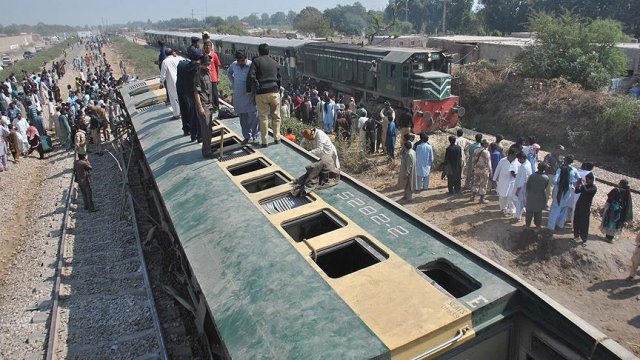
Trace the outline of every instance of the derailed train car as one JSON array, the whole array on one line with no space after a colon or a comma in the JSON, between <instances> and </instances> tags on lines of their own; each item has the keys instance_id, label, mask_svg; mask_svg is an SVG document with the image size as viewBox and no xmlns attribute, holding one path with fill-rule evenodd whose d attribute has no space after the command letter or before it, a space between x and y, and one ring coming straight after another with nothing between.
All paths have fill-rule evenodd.
<instances>
[{"instance_id":1,"label":"derailed train car","mask_svg":"<svg viewBox=\"0 0 640 360\"><path fill-rule=\"evenodd\" d=\"M377 112L385 101L389 101L393 106L408 112L412 115L415 133L456 127L460 116L464 116L464 108L460 106L460 98L451 93L451 57L438 50L406 48L389 48L351 45L309 40L296 40L243 36L210 34L223 65L227 66L234 61L235 50L242 49L250 58L258 54L257 48L260 43L270 44L271 56L280 64L280 72L285 82L298 84L309 83L316 84L322 90L333 90L349 95L355 96L370 110ZM145 32L145 38L150 45L155 45L159 39L184 51L189 44L190 36L201 36L194 33L154 31L150 30Z\"/></svg>"},{"instance_id":2,"label":"derailed train car","mask_svg":"<svg viewBox=\"0 0 640 360\"><path fill-rule=\"evenodd\" d=\"M218 160L202 159L199 145L188 143L164 102L164 90L156 88L157 79L125 85L120 90L133 131L133 142L141 150L143 167L150 180L152 194L161 216L161 228L172 234L172 244L165 250L177 252L180 263L171 267L189 290L180 296L180 303L193 312L196 326L209 341L212 358L327 359L455 359L498 360L587 359L636 359L633 355L612 340L516 276L390 200L345 174L337 186L312 192L304 197L293 197L291 179L305 172L305 166L316 158L287 139L259 150L241 144L239 118L213 121L213 150L226 149Z\"/></svg>"}]
</instances>

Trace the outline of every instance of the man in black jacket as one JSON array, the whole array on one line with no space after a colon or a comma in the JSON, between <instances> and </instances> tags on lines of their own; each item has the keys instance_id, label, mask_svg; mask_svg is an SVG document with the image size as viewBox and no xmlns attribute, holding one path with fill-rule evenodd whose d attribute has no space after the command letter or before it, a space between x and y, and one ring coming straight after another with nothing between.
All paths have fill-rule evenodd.
<instances>
[{"instance_id":1,"label":"man in black jacket","mask_svg":"<svg viewBox=\"0 0 640 360\"><path fill-rule=\"evenodd\" d=\"M462 151L461 147L455 144L456 140L456 136L450 136L449 139L450 145L446 149L444 163L444 167L447 174L448 190L449 194L456 194L460 193L461 189L462 160Z\"/></svg>"},{"instance_id":2,"label":"man in black jacket","mask_svg":"<svg viewBox=\"0 0 640 360\"><path fill-rule=\"evenodd\" d=\"M255 98L259 116L262 147L267 147L268 121L269 114L271 115L273 134L275 143L279 143L281 121L280 114L280 95L281 77L279 73L279 64L269 56L269 49L268 44L264 43L258 46L259 56L254 58L249 72L249 76L246 87L247 94L252 92L254 86L256 95Z\"/></svg>"},{"instance_id":3,"label":"man in black jacket","mask_svg":"<svg viewBox=\"0 0 640 360\"><path fill-rule=\"evenodd\" d=\"M194 52L193 57L189 60L180 61L177 67L177 72L176 89L178 96L181 115L183 135L186 136L191 134L191 142L196 141L200 137L199 130L199 121L195 106L195 100L193 88L194 79L198 69L199 63L193 59L201 57L202 53Z\"/></svg>"}]
</instances>

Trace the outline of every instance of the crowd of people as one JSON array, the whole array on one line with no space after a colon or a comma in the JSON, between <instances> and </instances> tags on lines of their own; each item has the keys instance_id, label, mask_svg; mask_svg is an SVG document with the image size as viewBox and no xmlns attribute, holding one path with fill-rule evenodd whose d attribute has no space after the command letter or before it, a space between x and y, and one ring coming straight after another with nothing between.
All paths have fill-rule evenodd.
<instances>
[{"instance_id":1,"label":"crowd of people","mask_svg":"<svg viewBox=\"0 0 640 360\"><path fill-rule=\"evenodd\" d=\"M116 79L102 49L105 43L103 37L97 36L90 39L80 40L72 45L70 49L81 49L86 52L84 56L74 58L72 69L80 73L72 84L67 85L65 94L60 87L60 80L65 74L66 60L55 61L49 66L45 63L39 73L22 73L19 78L13 73L2 83L0 90L2 121L0 125L0 171L8 171L7 157L10 152L14 163L18 163L21 156L29 156L32 152L37 151L41 160L44 154L53 150L52 137L58 140L56 146L77 152L78 158L74 166L77 181L84 200L85 208L90 211L96 211L92 198L90 182L90 165L87 154L90 150L99 155L103 155L102 142L110 139L111 126L120 113L121 104L116 95L115 89L124 79Z\"/></svg>"},{"instance_id":2,"label":"crowd of people","mask_svg":"<svg viewBox=\"0 0 640 360\"><path fill-rule=\"evenodd\" d=\"M232 101L235 113L239 117L245 144L268 146L267 136L270 120L275 144L281 140L281 117L293 117L310 126L304 133L300 143L311 142L312 152L336 169L341 167L332 138L347 142L358 138L367 154L381 152L392 161L399 153L400 161L398 187L403 190L403 200L410 201L414 193L429 189L430 175L436 156L427 134L412 135L413 117L410 112L395 110L388 101L377 114L368 114L363 104L358 104L353 97L335 96L310 85L299 87L289 84L286 89L281 82L278 63L270 57L268 44L261 44L258 49L259 55L250 60L242 50L235 51L235 60L224 74L207 33L201 38L194 37L185 60L162 44L158 61L162 80L166 85L176 119L181 118L184 135L191 135L191 141L203 142L203 156L210 157L211 110L219 105L220 95L217 90L218 77L227 75L232 85ZM593 197L597 190L592 164L586 162L576 169L571 155L566 155L564 147L559 146L542 160L539 156L540 146L534 137L522 138L507 149L503 148L501 135L491 144L478 133L473 142L465 138L461 129L456 136L450 136L441 168L450 195L460 194L464 188L471 192L470 201L487 202L486 194L495 190L502 213L529 228L532 222L538 228L542 227L542 212L548 210L547 228L553 231L564 228L571 221L575 240L586 246L589 238L589 222ZM632 218L631 192L625 179L608 194L601 229L610 242ZM285 137L293 141L298 140L288 128ZM199 47L199 41L203 41L203 51Z\"/></svg>"}]
</instances>

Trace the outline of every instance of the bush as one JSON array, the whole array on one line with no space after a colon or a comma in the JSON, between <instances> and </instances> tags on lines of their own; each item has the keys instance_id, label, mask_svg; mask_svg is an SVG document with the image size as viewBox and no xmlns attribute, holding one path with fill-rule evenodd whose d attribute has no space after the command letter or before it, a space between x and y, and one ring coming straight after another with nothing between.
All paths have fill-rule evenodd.
<instances>
[{"instance_id":1,"label":"bush","mask_svg":"<svg viewBox=\"0 0 640 360\"><path fill-rule=\"evenodd\" d=\"M628 39L624 34L620 23L612 20L592 20L573 16L568 13L557 17L542 13L537 13L530 18L529 29L535 36L536 42L527 48L516 57L520 72L525 76L548 79L561 77L578 84L587 89L597 89L608 85L609 80L625 73L627 60L625 56L615 45Z\"/></svg>"},{"instance_id":2,"label":"bush","mask_svg":"<svg viewBox=\"0 0 640 360\"><path fill-rule=\"evenodd\" d=\"M599 115L587 138L600 149L606 153L629 156L638 154L640 150L640 133L638 128L640 120L640 101L627 97L622 97L613 99L604 112Z\"/></svg>"}]
</instances>

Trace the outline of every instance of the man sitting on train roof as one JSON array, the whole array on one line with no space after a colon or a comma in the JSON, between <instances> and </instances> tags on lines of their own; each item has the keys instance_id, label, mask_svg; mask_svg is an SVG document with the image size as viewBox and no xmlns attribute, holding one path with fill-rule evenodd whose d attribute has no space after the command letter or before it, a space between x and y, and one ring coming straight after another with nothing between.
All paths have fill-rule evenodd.
<instances>
[{"instance_id":1,"label":"man sitting on train roof","mask_svg":"<svg viewBox=\"0 0 640 360\"><path fill-rule=\"evenodd\" d=\"M312 141L314 148L310 152L318 157L322 157L322 155L330 155L334 161L335 167L340 170L340 163L338 157L337 151L334 145L327 134L321 130L317 128L313 128L311 129L306 129L303 134L303 139L300 145L304 145L307 141Z\"/></svg>"}]
</instances>

